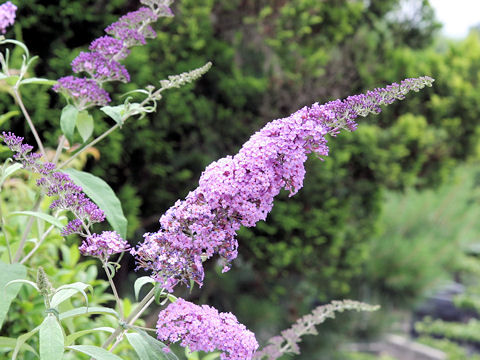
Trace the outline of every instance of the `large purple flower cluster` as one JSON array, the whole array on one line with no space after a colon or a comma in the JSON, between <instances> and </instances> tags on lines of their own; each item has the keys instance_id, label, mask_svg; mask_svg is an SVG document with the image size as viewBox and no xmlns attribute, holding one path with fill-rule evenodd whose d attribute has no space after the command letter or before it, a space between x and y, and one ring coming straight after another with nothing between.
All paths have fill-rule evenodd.
<instances>
[{"instance_id":1,"label":"large purple flower cluster","mask_svg":"<svg viewBox=\"0 0 480 360\"><path fill-rule=\"evenodd\" d=\"M110 81L130 82L130 77L126 68L118 62L128 56L130 47L145 44L147 38L153 38L157 35L150 25L162 16L174 16L169 6L173 0L140 0L146 6L122 16L119 20L106 28L105 32L112 36L103 36L93 41L89 48L90 52L81 52L72 62L72 70L76 73L86 72L91 78L70 76L60 78L58 82L53 88L56 92L64 93L72 99L76 107L80 110L97 105L106 105L110 100L108 93L102 89L102 83Z\"/></svg>"},{"instance_id":2,"label":"large purple flower cluster","mask_svg":"<svg viewBox=\"0 0 480 360\"><path fill-rule=\"evenodd\" d=\"M129 250L129 245L127 241L122 239L119 234L114 231L105 231L100 234L93 234L89 236L84 240L79 248L81 255L97 257L103 260L107 260L109 256Z\"/></svg>"},{"instance_id":3,"label":"large purple flower cluster","mask_svg":"<svg viewBox=\"0 0 480 360\"><path fill-rule=\"evenodd\" d=\"M105 217L104 212L84 194L81 187L76 185L67 174L61 172L55 171L55 164L48 162L43 162L39 160L42 154L34 153L30 153L33 147L27 144L23 144L23 137L19 137L10 132L3 132L0 137L10 149L15 152L14 159L22 163L24 168L42 176L37 181L37 185L43 188L48 196L55 196L59 197L50 204L50 209L58 209L71 211L75 215L75 219L71 221L63 228L62 233L65 235L76 233L83 235L91 224L104 221Z\"/></svg>"},{"instance_id":4,"label":"large purple flower cluster","mask_svg":"<svg viewBox=\"0 0 480 360\"><path fill-rule=\"evenodd\" d=\"M6 33L6 30L9 26L14 24L15 20L17 7L12 3L8 0L7 2L1 5L0 6L0 32L4 34Z\"/></svg>"},{"instance_id":5,"label":"large purple flower cluster","mask_svg":"<svg viewBox=\"0 0 480 360\"><path fill-rule=\"evenodd\" d=\"M215 309L206 305L199 306L179 298L176 302L170 304L163 310L159 314L159 318L157 324L157 335L160 340L173 342L177 342L181 340L181 346L188 347L192 351L201 351L210 352L216 350L222 351L220 358L223 360L251 360L258 346L254 334L243 325L239 323L234 315L230 313L220 313Z\"/></svg>"},{"instance_id":6,"label":"large purple flower cluster","mask_svg":"<svg viewBox=\"0 0 480 360\"><path fill-rule=\"evenodd\" d=\"M359 95L321 105L317 104L301 109L288 117L271 122L249 139L235 156L228 156L208 166L201 175L198 188L188 194L185 200L177 201L160 219L161 229L155 233L146 233L144 242L131 252L136 256L138 267L153 271L153 277L171 292L179 281L188 284L192 280L202 285L204 274L202 261L218 253L225 264L224 271L229 269L229 262L237 256L236 231L242 226L252 227L260 220L264 220L272 208L274 197L283 189L287 189L292 197L302 186L305 173L304 163L309 153L328 156L326 134L335 135L343 128L355 131L357 117L380 112L380 105L390 104L396 99L403 99L406 93L419 90L433 81L429 76L416 79L408 79L399 84L395 84Z\"/></svg>"}]
</instances>

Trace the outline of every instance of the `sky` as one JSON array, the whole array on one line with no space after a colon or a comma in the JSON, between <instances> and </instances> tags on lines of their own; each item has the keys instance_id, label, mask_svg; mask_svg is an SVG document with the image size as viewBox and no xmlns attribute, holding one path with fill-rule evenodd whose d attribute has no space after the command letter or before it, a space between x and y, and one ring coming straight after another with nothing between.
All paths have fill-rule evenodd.
<instances>
[{"instance_id":1,"label":"sky","mask_svg":"<svg viewBox=\"0 0 480 360\"><path fill-rule=\"evenodd\" d=\"M430 0L430 3L435 10L436 14L438 20L443 23L443 33L447 36L453 38L462 38L466 36L470 27L476 25L480 24L480 0Z\"/></svg>"}]
</instances>

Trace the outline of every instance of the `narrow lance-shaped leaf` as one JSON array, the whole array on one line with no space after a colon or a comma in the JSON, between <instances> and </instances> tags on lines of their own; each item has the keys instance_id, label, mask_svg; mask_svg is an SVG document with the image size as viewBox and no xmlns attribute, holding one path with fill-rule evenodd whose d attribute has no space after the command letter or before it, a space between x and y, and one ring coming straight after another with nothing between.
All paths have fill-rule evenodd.
<instances>
[{"instance_id":1,"label":"narrow lance-shaped leaf","mask_svg":"<svg viewBox=\"0 0 480 360\"><path fill-rule=\"evenodd\" d=\"M94 358L97 360L123 360L119 356L115 355L104 349L99 347L88 345L77 345L73 346L67 346L66 349L75 351L81 353L85 354Z\"/></svg>"},{"instance_id":2,"label":"narrow lance-shaped leaf","mask_svg":"<svg viewBox=\"0 0 480 360\"><path fill-rule=\"evenodd\" d=\"M62 229L64 225L61 222L61 221L54 217L50 215L41 212L27 211L17 211L9 214L9 216L22 215L27 216L31 216L36 217L45 221L55 226L60 229Z\"/></svg>"},{"instance_id":3,"label":"narrow lance-shaped leaf","mask_svg":"<svg viewBox=\"0 0 480 360\"><path fill-rule=\"evenodd\" d=\"M138 299L139 293L142 287L147 284L150 283L150 284L154 284L155 282L151 277L147 276L144 276L139 278L135 281L134 286L135 299Z\"/></svg>"},{"instance_id":4,"label":"narrow lance-shaped leaf","mask_svg":"<svg viewBox=\"0 0 480 360\"><path fill-rule=\"evenodd\" d=\"M126 335L127 339L134 349L137 354L141 360L178 360L178 357L174 353L170 352L165 352L164 349L166 345L154 338L150 336L143 331L137 329L137 333L127 333Z\"/></svg>"},{"instance_id":5,"label":"narrow lance-shaped leaf","mask_svg":"<svg viewBox=\"0 0 480 360\"><path fill-rule=\"evenodd\" d=\"M0 329L4 321L12 301L17 295L22 285L19 283L14 283L7 287L5 286L10 282L16 280L25 279L27 271L23 265L17 263L15 264L6 264L0 261Z\"/></svg>"},{"instance_id":6,"label":"narrow lance-shaped leaf","mask_svg":"<svg viewBox=\"0 0 480 360\"><path fill-rule=\"evenodd\" d=\"M74 140L74 132L77 122L77 118L79 113L76 107L72 105L66 105L63 109L61 114L60 123L61 129L66 138L72 144Z\"/></svg>"},{"instance_id":7,"label":"narrow lance-shaped leaf","mask_svg":"<svg viewBox=\"0 0 480 360\"><path fill-rule=\"evenodd\" d=\"M127 220L123 213L120 201L107 183L100 178L85 172L72 169L67 169L63 171L70 176L77 185L81 186L83 190L104 212L108 221L115 231L119 233L121 237L125 239L127 226Z\"/></svg>"},{"instance_id":8,"label":"narrow lance-shaped leaf","mask_svg":"<svg viewBox=\"0 0 480 360\"><path fill-rule=\"evenodd\" d=\"M44 320L40 327L39 334L40 360L57 360L62 358L64 351L64 336L62 328L57 319L53 314L48 314Z\"/></svg>"},{"instance_id":9,"label":"narrow lance-shaped leaf","mask_svg":"<svg viewBox=\"0 0 480 360\"><path fill-rule=\"evenodd\" d=\"M89 139L93 132L94 128L94 122L93 117L89 114L87 110L84 110L78 113L78 115L76 125L79 132L82 138L83 142L85 142Z\"/></svg>"}]
</instances>

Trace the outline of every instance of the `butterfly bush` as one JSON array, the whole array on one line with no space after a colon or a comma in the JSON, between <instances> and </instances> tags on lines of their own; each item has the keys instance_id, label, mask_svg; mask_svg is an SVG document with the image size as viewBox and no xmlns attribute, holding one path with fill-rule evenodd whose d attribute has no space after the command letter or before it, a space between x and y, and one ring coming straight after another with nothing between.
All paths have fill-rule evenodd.
<instances>
[{"instance_id":1,"label":"butterfly bush","mask_svg":"<svg viewBox=\"0 0 480 360\"><path fill-rule=\"evenodd\" d=\"M165 341L176 342L181 341L181 346L187 347L192 351L200 351L210 352L216 350L222 351L220 358L223 360L246 360L251 359L258 347L254 334L243 325L239 323L234 315L230 313L220 313L215 309L206 305L199 306L180 298L175 302L170 304L163 310L159 314L159 318L157 324L157 334L158 338Z\"/></svg>"},{"instance_id":2,"label":"butterfly bush","mask_svg":"<svg viewBox=\"0 0 480 360\"><path fill-rule=\"evenodd\" d=\"M283 189L287 189L292 197L302 187L305 174L304 164L310 152L323 157L328 155L326 134L335 135L343 128L353 131L357 126L355 119L359 116L380 112L380 105L387 105L396 100L401 100L410 91L416 91L432 83L433 79L425 77L409 79L383 88L321 105L317 103L299 110L288 117L270 122L247 141L236 156L228 156L209 165L201 175L198 188L188 194L185 200L179 200L160 219L160 229L154 233L146 233L142 244L132 251L138 261L138 267L151 270L154 278L171 292L178 282L189 283L191 279L202 286L204 274L202 262L217 253L224 262L224 271L229 270L229 263L236 258L238 245L235 234L242 226L251 227L261 220L265 220L272 208L274 198Z\"/></svg>"},{"instance_id":3,"label":"butterfly bush","mask_svg":"<svg viewBox=\"0 0 480 360\"><path fill-rule=\"evenodd\" d=\"M80 254L99 258L105 270L120 313L119 325L104 343L102 351L115 341L108 351L113 351L125 332L136 328L134 323L155 298L155 294L172 302L159 313L156 329L157 338L168 343L178 343L192 351L220 351L220 360L274 360L286 353L298 353L301 336L315 332L315 327L336 312L346 310L372 311L377 308L357 302L336 302L316 309L276 337L272 338L260 352L256 337L230 313L223 313L207 305L198 305L169 295L179 283L203 285L204 276L203 262L218 253L223 265L223 272L228 271L231 263L237 256L238 243L235 235L242 226L251 227L264 220L272 209L274 199L284 188L292 197L302 188L305 175L304 163L311 152L321 158L328 156L327 135L335 136L343 129L355 131L357 117L380 112L381 107L403 99L408 92L417 91L432 84L433 78L419 77L321 105L317 103L301 109L287 117L270 122L252 136L234 156L227 156L210 164L200 176L198 187L189 193L185 199L177 201L160 219L160 228L157 232L144 234L144 240L133 250L117 231L104 231L100 234L90 232L91 225L105 220L105 214L68 175L59 171L54 159L52 163L42 158L45 152L36 136L41 153L32 153L33 147L23 143L24 139L10 132L3 132L0 138L14 154L13 159L19 162L36 177L36 184L46 195L55 197L49 208L57 213L63 210L70 211L74 217L61 231L63 235L80 234L84 239L79 248ZM170 6L173 0L140 0L144 6L123 16L105 29L106 34L90 43L89 51L81 52L71 63L74 74L85 73L89 77L66 76L59 79L52 89L67 96L79 112L94 106L104 106L112 100L102 86L109 81L130 82L130 76L126 68L119 62L128 56L132 47L146 44L146 39L156 37L155 32L151 25L161 17L173 16ZM123 318L123 306L112 279L116 270L109 261L109 257L127 251L135 257L137 268L151 271L151 277L159 283L138 305L127 318ZM142 115L154 111L163 90L179 87L198 78L210 68L211 62L201 68L160 81L160 90L150 86L137 92L148 95L142 103L129 104L129 100L114 108L133 109L127 116ZM0 29L3 33L14 22L16 7L10 1L0 6ZM37 284L49 308L55 292L42 268L39 268ZM81 283L75 283L62 289L83 289ZM102 138L106 133L78 151L77 155ZM164 347L160 357L168 356L169 347ZM24 259L28 259L39 246L42 239ZM62 151L62 142L57 150L56 160ZM145 355L143 346L139 351L140 356ZM147 346L155 339L148 337ZM35 136L34 126L29 124Z\"/></svg>"}]
</instances>

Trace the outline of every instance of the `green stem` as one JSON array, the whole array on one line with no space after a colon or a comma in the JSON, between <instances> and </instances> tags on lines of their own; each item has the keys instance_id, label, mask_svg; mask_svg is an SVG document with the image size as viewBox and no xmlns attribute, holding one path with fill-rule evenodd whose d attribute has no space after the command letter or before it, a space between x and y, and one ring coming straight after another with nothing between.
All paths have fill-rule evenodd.
<instances>
[{"instance_id":1,"label":"green stem","mask_svg":"<svg viewBox=\"0 0 480 360\"><path fill-rule=\"evenodd\" d=\"M46 152L42 142L38 134L29 114L21 98L21 96L17 88L15 86L13 89L14 96L17 102L18 103L23 114L26 119L29 126L34 136L41 153L44 157L46 160Z\"/></svg>"},{"instance_id":2,"label":"green stem","mask_svg":"<svg viewBox=\"0 0 480 360\"><path fill-rule=\"evenodd\" d=\"M127 318L125 323L130 324L134 319L134 321L146 310L145 305L150 304L154 296L155 291L154 287L141 301ZM123 326L118 326L115 330L107 339L101 347L105 349L122 334L125 330Z\"/></svg>"},{"instance_id":3,"label":"green stem","mask_svg":"<svg viewBox=\"0 0 480 360\"><path fill-rule=\"evenodd\" d=\"M9 259L9 263L12 264L13 262L12 254L11 250L10 243L7 236L7 232L5 229L5 222L4 222L2 206L3 202L0 196L0 226L4 235Z\"/></svg>"},{"instance_id":4,"label":"green stem","mask_svg":"<svg viewBox=\"0 0 480 360\"><path fill-rule=\"evenodd\" d=\"M141 315L151 304L154 300L153 296L143 307L138 313L137 315L133 317L130 321L127 322L127 326L132 326L135 322ZM123 339L123 335L128 330L124 328L117 338L115 342L109 350L111 352L118 346Z\"/></svg>"},{"instance_id":5,"label":"green stem","mask_svg":"<svg viewBox=\"0 0 480 360\"><path fill-rule=\"evenodd\" d=\"M108 265L105 260L104 262L102 259L102 264L107 276L109 282L111 287L118 306L121 320L123 321L124 317L123 307L114 283L112 275L109 270Z\"/></svg>"},{"instance_id":6,"label":"green stem","mask_svg":"<svg viewBox=\"0 0 480 360\"><path fill-rule=\"evenodd\" d=\"M19 247L14 257L13 262L18 262L20 259L22 255L25 244L26 244L27 238L30 232L33 225L33 223L35 219L33 216L29 216L28 221L22 236ZM43 196L41 193L40 195L36 201L32 210L32 211L36 212L38 209L42 200L43 200Z\"/></svg>"},{"instance_id":7,"label":"green stem","mask_svg":"<svg viewBox=\"0 0 480 360\"><path fill-rule=\"evenodd\" d=\"M66 136L62 135L59 140L59 144L58 144L54 158L52 161L55 165L57 163L62 152L63 146L65 142L65 137Z\"/></svg>"},{"instance_id":8,"label":"green stem","mask_svg":"<svg viewBox=\"0 0 480 360\"><path fill-rule=\"evenodd\" d=\"M41 245L44 241L48 235L53 229L56 226L52 225L44 232L41 238L37 243L33 249L20 261L20 264L24 264L36 251Z\"/></svg>"},{"instance_id":9,"label":"green stem","mask_svg":"<svg viewBox=\"0 0 480 360\"><path fill-rule=\"evenodd\" d=\"M79 150L67 160L60 164L57 168L57 170L65 166L82 153L93 146L119 127L119 124L116 124L108 130L101 135L96 138L88 144L83 147Z\"/></svg>"}]
</instances>

